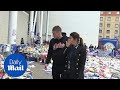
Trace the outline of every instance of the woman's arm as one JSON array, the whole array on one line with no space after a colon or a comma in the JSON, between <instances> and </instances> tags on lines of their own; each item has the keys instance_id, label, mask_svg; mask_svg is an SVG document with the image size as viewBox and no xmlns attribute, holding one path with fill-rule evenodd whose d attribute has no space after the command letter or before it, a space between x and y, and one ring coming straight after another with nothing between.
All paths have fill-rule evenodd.
<instances>
[{"instance_id":1,"label":"woman's arm","mask_svg":"<svg viewBox=\"0 0 120 90\"><path fill-rule=\"evenodd\" d=\"M80 54L79 55L79 66L80 70L79 68L80 72L83 72L84 71L85 61L86 63L86 58L87 52L86 54L86 49L87 48L83 47Z\"/></svg>"}]
</instances>

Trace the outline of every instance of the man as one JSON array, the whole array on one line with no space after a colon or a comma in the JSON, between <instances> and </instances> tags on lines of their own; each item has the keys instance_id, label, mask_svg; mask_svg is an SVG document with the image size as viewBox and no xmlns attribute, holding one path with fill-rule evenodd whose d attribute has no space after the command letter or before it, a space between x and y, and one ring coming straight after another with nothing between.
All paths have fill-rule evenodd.
<instances>
[{"instance_id":1,"label":"man","mask_svg":"<svg viewBox=\"0 0 120 90\"><path fill-rule=\"evenodd\" d=\"M62 35L62 31L61 27L57 26L55 26L55 28L54 26L52 30L53 36L55 38L51 39L49 46L48 54L47 57L46 61L45 68L47 67L51 60L52 59L53 60L52 73L53 79L61 79L61 73L63 72L64 64L65 64L63 52L64 52L64 48L67 40L67 38Z\"/></svg>"}]
</instances>

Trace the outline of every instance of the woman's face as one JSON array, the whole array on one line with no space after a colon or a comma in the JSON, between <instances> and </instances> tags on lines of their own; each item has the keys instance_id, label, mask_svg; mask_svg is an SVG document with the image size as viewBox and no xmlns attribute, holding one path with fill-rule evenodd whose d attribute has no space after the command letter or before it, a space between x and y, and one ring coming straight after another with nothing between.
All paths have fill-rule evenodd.
<instances>
[{"instance_id":1,"label":"woman's face","mask_svg":"<svg viewBox=\"0 0 120 90\"><path fill-rule=\"evenodd\" d=\"M68 40L71 44L72 45L74 45L77 41L77 39L74 39L71 35Z\"/></svg>"}]
</instances>

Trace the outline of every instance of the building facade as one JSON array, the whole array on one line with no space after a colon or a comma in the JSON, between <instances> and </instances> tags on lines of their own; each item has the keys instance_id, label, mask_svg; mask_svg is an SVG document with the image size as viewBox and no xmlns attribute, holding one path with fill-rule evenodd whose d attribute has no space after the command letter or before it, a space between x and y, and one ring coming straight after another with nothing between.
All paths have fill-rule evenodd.
<instances>
[{"instance_id":1,"label":"building facade","mask_svg":"<svg viewBox=\"0 0 120 90\"><path fill-rule=\"evenodd\" d=\"M25 45L26 43L30 43L30 36L31 38L30 33L31 33L30 30L30 12L32 11L17 11L17 21L16 25L17 23L16 28L17 26L15 34L16 34L15 44L16 42L16 44L20 44L21 40L22 37L24 40ZM9 44L9 40L10 42L9 38L11 38L11 36L9 36L10 32L10 28L13 28L12 27L12 25L11 23L10 25L10 19L11 21L14 19L14 15L11 20L10 17L11 17L10 14L11 11L0 11L0 44ZM41 19L41 12L42 11L38 11L36 12L40 12L40 13L37 13L37 15L34 33L34 37L38 36L37 35L37 33L42 33L41 35L42 39L41 41L49 40L50 42L51 36L52 33L48 33L50 32L46 30L48 30L48 11L43 11L43 16ZM35 17L35 11L32 12L34 12L33 16L32 20L33 18L32 24L34 23ZM13 24L15 24L14 21ZM42 32L39 31L43 30L42 31ZM42 21L40 20L43 19ZM38 18L39 16L39 20ZM11 26L11 27L9 26L11 25Z\"/></svg>"},{"instance_id":2,"label":"building facade","mask_svg":"<svg viewBox=\"0 0 120 90\"><path fill-rule=\"evenodd\" d=\"M27 42L27 38L28 24L28 20L29 16L26 12L22 11L19 11L17 15L17 25L16 40L16 44L20 44L21 38L25 38L24 39L25 44ZM9 11L0 11L0 44L8 44L8 42L9 36L8 38L9 30Z\"/></svg>"},{"instance_id":3,"label":"building facade","mask_svg":"<svg viewBox=\"0 0 120 90\"><path fill-rule=\"evenodd\" d=\"M20 44L21 38L23 38L26 45L26 43L28 43L32 42L31 37L36 37L37 33L39 33L41 38L41 41L47 41L51 39L52 37L52 28L57 25L61 26L63 30L63 32L66 32L68 37L71 32L78 32L82 38L83 38L85 43L89 46L91 44L95 44L93 45L97 46L98 38L99 25L100 11L79 11L70 11L68 12L64 11L58 12L60 11L27 11L27 14L26 11L4 11L0 11L0 44L8 44L8 41L13 42L17 44ZM11 38L12 34L10 32L11 30L13 34L14 29L15 27L16 35L13 39ZM10 26L14 26L14 28L10 29ZM16 17L16 15L17 15L17 18L13 18ZM16 14L14 13L17 12L17 14ZM17 29L16 27L17 25ZM9 39L10 37L10 41ZM102 30L102 27L101 28Z\"/></svg>"},{"instance_id":4,"label":"building facade","mask_svg":"<svg viewBox=\"0 0 120 90\"><path fill-rule=\"evenodd\" d=\"M120 11L101 11L100 16L99 32L99 38L112 38L110 39L116 38L120 38Z\"/></svg>"}]
</instances>

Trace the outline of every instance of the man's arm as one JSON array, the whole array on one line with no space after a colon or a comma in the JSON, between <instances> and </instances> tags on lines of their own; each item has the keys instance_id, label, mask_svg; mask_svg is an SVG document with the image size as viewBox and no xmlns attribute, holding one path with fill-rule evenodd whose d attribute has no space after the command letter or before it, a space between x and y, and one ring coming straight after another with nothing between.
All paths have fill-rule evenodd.
<instances>
[{"instance_id":1,"label":"man's arm","mask_svg":"<svg viewBox=\"0 0 120 90\"><path fill-rule=\"evenodd\" d=\"M46 64L49 64L52 57L53 51L53 47L52 42L53 38L50 42L48 52L47 59L46 60Z\"/></svg>"}]
</instances>

